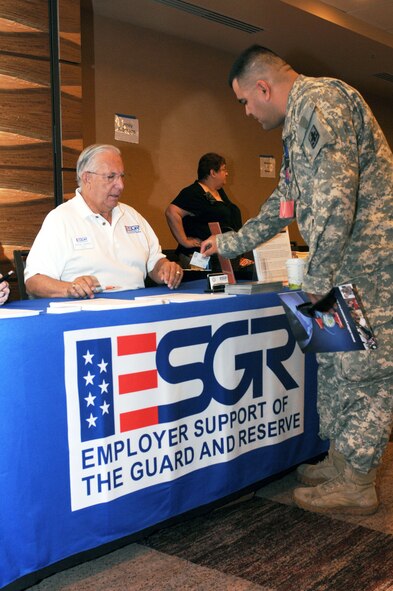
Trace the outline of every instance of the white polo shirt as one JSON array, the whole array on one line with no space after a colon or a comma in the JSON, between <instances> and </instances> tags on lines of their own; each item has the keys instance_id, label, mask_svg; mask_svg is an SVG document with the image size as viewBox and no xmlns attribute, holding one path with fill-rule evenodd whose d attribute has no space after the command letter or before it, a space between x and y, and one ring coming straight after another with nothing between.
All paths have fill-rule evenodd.
<instances>
[{"instance_id":1,"label":"white polo shirt","mask_svg":"<svg viewBox=\"0 0 393 591\"><path fill-rule=\"evenodd\" d=\"M148 222L133 208L120 202L112 211L112 224L108 223L100 214L93 213L77 189L75 197L57 207L47 215L27 257L25 273L25 280L37 274L43 274L59 280L72 281L78 276L87 275L94 275L102 286L115 286L122 290L143 288L146 275L153 269L158 260L164 257L158 239Z\"/></svg>"}]
</instances>

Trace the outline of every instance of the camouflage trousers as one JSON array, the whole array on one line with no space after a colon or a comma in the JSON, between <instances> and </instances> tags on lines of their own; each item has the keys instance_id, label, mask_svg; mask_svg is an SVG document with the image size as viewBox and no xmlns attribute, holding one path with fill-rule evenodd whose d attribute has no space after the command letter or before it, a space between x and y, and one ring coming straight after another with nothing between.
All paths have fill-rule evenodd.
<instances>
[{"instance_id":1,"label":"camouflage trousers","mask_svg":"<svg viewBox=\"0 0 393 591\"><path fill-rule=\"evenodd\" d=\"M320 436L324 439L334 440L336 448L356 470L365 473L378 466L385 450L391 434L393 419L393 314L392 293L393 265L370 276L357 277L350 281L357 286L368 319L376 336L378 348L374 350L318 354L318 410L320 421Z\"/></svg>"}]
</instances>

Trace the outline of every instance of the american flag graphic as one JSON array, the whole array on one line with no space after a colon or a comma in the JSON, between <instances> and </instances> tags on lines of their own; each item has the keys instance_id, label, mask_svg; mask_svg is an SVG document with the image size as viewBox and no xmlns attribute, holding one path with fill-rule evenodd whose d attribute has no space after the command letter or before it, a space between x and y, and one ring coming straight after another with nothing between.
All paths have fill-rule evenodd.
<instances>
[{"instance_id":1,"label":"american flag graphic","mask_svg":"<svg viewBox=\"0 0 393 591\"><path fill-rule=\"evenodd\" d=\"M115 434L117 427L120 433L137 429L158 423L158 409L157 405L135 410L124 410L124 405L117 403L116 397L129 396L134 393L158 388L158 376L156 367L128 373L117 373L114 361L114 356L121 357L155 352L157 344L156 332L142 334L118 336L114 339L109 338L102 338L87 340L81 340L77 342L77 383L79 403L81 441L84 442L107 437Z\"/></svg>"}]
</instances>

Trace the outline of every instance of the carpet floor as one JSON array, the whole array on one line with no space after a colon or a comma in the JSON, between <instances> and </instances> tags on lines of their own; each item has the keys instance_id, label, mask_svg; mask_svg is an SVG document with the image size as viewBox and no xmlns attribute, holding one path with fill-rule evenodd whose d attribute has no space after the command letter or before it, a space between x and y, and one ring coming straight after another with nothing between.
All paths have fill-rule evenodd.
<instances>
[{"instance_id":1,"label":"carpet floor","mask_svg":"<svg viewBox=\"0 0 393 591\"><path fill-rule=\"evenodd\" d=\"M196 518L188 522L161 531L140 542L148 547L189 561L228 574L280 591L302 590L325 591L336 590L349 591L356 580L355 591L364 591L393 589L393 536L319 515L308 513L296 508L255 497L248 501L215 511L206 516Z\"/></svg>"},{"instance_id":2,"label":"carpet floor","mask_svg":"<svg viewBox=\"0 0 393 591\"><path fill-rule=\"evenodd\" d=\"M29 591L393 591L393 443L390 443L381 471L378 484L381 508L373 517L344 517L313 514L296 508L291 500L291 493L296 481L293 473L262 488L256 493L208 513L166 528L112 553L54 575L29 588Z\"/></svg>"}]
</instances>

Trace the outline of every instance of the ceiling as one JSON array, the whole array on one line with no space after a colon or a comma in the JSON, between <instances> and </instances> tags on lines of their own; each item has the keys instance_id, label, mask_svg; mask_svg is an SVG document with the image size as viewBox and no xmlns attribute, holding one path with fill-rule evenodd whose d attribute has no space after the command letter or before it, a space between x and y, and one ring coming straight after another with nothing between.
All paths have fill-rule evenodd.
<instances>
[{"instance_id":1,"label":"ceiling","mask_svg":"<svg viewBox=\"0 0 393 591\"><path fill-rule=\"evenodd\" d=\"M284 57L297 70L304 74L336 76L356 86L361 92L393 100L393 0L270 0L91 0L94 13L206 45L235 55L250 45L257 43L268 47Z\"/></svg>"}]
</instances>

